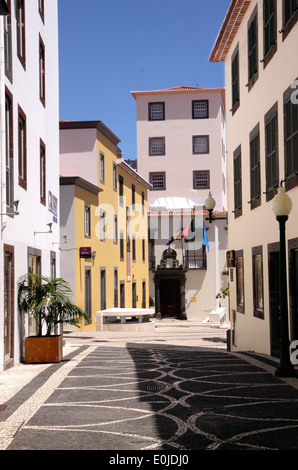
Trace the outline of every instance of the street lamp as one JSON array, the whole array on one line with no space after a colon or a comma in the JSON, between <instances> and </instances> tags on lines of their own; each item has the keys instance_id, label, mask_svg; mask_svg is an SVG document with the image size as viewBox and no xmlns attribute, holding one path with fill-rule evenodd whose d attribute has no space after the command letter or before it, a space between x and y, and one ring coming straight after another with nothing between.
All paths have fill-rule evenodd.
<instances>
[{"instance_id":1,"label":"street lamp","mask_svg":"<svg viewBox=\"0 0 298 470\"><path fill-rule=\"evenodd\" d=\"M209 217L205 220L208 220L210 224L214 220L218 220L218 219L222 220L226 220L228 218L224 217L219 217L213 218L212 214L216 204L216 202L212 196L211 191L209 191L209 193L208 197L205 202L205 206L209 213Z\"/></svg>"},{"instance_id":2,"label":"street lamp","mask_svg":"<svg viewBox=\"0 0 298 470\"><path fill-rule=\"evenodd\" d=\"M279 223L280 237L279 273L279 284L280 330L280 362L276 370L275 375L279 377L292 377L296 376L294 368L290 360L289 346L288 313L287 290L286 250L285 235L285 225L292 208L292 199L287 195L283 186L280 186L277 193L272 202L272 209Z\"/></svg>"}]
</instances>

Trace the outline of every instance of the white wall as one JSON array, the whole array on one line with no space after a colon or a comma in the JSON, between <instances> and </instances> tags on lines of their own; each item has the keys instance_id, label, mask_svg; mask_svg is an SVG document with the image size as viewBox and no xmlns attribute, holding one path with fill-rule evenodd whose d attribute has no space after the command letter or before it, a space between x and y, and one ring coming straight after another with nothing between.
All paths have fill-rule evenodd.
<instances>
[{"instance_id":1,"label":"white wall","mask_svg":"<svg viewBox=\"0 0 298 470\"><path fill-rule=\"evenodd\" d=\"M92 129L74 129L60 130L60 174L63 176L79 176L97 186L98 184L98 169L97 164L98 160L97 153L97 128Z\"/></svg>"},{"instance_id":2,"label":"white wall","mask_svg":"<svg viewBox=\"0 0 298 470\"><path fill-rule=\"evenodd\" d=\"M19 339L22 334L19 328L19 315L17 307L17 282L20 276L28 272L28 258L27 251L28 247L35 248L41 251L41 258L42 274L50 276L50 252L54 251L56 255L56 275L60 276L59 269L60 263L58 245L60 240L59 219L59 205L56 219L49 209L48 196L49 190L59 200L59 108L58 85L58 37L57 0L45 0L45 23L43 23L38 11L38 0L32 0L25 5L26 51L26 71L17 57L16 41L15 1L11 1L12 9L12 38L13 78L12 83L6 76L1 84L2 90L5 85L13 96L13 137L14 159L14 200L19 200L19 215L12 217L2 216L2 238L0 242L14 246L15 287L14 356L14 361L19 362L22 341ZM27 137L27 191L18 185L18 105L20 105L26 115ZM45 45L45 58L46 76L45 80L46 106L44 107L39 98L39 33ZM40 138L44 141L46 148L46 206L40 203ZM2 340L4 336L2 311L1 307L0 326L0 369L4 367L3 345ZM1 276L0 304L3 305L3 277ZM1 261L0 272L3 272L3 246L1 252ZM49 231L48 223L52 223L52 233L33 233ZM27 334L27 323L24 330ZM1 28L0 35L4 34ZM2 152L1 158L5 157Z\"/></svg>"},{"instance_id":3,"label":"white wall","mask_svg":"<svg viewBox=\"0 0 298 470\"><path fill-rule=\"evenodd\" d=\"M263 2L259 0L251 2L240 29L231 46L226 59L226 87L227 109L232 108L231 89L231 57L238 43L240 54L240 107L233 116L231 112L227 114L228 143L229 215L229 249L237 250L244 249L245 266L245 314L237 313L236 325L237 333L237 350L253 350L270 355L270 334L268 292L268 261L267 244L279 241L279 231L278 224L272 211L272 202L266 202L265 140L265 128L264 117L274 104L278 101L279 180L284 179L284 121L283 94L297 77L297 61L292 59L297 50L298 32L297 24L284 41L278 31L282 29L282 2L276 2L278 15L277 34L277 51L267 66L263 69L263 63L259 62L259 77L250 91L245 86L248 80L247 57L247 23L253 12L254 8L258 3L259 33L259 60L263 58L263 36L262 32L263 16ZM261 206L251 210L249 203L250 197L250 169L249 134L258 122L260 126L261 193ZM253 296L251 248L259 245L263 245L264 303L264 321L253 316ZM243 215L235 219L231 212L234 208L233 167L233 153L240 144L242 149L242 205ZM286 227L288 240L298 236L297 224L298 216L298 186L288 192L293 201L293 209ZM231 298L231 309L236 309L236 283L234 274L234 282L230 282Z\"/></svg>"},{"instance_id":4,"label":"white wall","mask_svg":"<svg viewBox=\"0 0 298 470\"><path fill-rule=\"evenodd\" d=\"M166 171L166 191L149 191L149 207L158 199L167 197L172 198L185 198L193 204L204 204L205 200L208 195L209 190L201 190L193 189L193 170L210 170L210 188L217 203L217 210L226 209L226 197L222 190L222 175L226 173L226 164L222 157L222 140L225 145L225 129L222 125L221 118L221 93L202 93L196 92L187 94L171 94L137 95L137 139L138 171L149 181L149 172L158 171ZM192 155L192 137L196 135L209 135L209 154L203 155ZM209 99L209 119L192 119L192 100ZM148 103L165 101L165 121L148 121ZM149 156L149 137L165 137L166 154L162 156Z\"/></svg>"}]
</instances>

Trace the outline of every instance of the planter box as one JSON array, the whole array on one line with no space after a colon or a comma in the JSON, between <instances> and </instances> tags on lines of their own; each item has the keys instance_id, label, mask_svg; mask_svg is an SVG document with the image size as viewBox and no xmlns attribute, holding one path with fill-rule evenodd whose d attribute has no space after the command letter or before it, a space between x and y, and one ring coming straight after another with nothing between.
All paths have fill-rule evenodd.
<instances>
[{"instance_id":1,"label":"planter box","mask_svg":"<svg viewBox=\"0 0 298 470\"><path fill-rule=\"evenodd\" d=\"M26 363L51 363L60 362L62 359L62 355L63 335L58 335L56 336L44 336L40 337L36 336L26 337Z\"/></svg>"}]
</instances>

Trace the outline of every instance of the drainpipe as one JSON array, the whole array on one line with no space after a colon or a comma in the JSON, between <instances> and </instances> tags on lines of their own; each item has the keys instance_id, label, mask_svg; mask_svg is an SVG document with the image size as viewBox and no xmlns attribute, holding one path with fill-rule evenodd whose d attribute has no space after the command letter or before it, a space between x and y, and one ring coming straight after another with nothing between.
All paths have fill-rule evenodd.
<instances>
[{"instance_id":1,"label":"drainpipe","mask_svg":"<svg viewBox=\"0 0 298 470\"><path fill-rule=\"evenodd\" d=\"M4 34L3 15L0 18L0 147L1 169L1 213L6 214L7 210L6 205L6 156L5 121L5 78L4 43ZM5 230L6 224L6 215L2 215L1 216L1 231Z\"/></svg>"}]
</instances>

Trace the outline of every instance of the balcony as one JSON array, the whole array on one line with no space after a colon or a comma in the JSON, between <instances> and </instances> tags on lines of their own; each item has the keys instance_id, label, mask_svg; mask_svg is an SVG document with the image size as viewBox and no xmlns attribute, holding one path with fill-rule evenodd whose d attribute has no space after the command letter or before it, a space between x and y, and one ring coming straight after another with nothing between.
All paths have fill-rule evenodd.
<instances>
[{"instance_id":1,"label":"balcony","mask_svg":"<svg viewBox=\"0 0 298 470\"><path fill-rule=\"evenodd\" d=\"M183 261L182 265L183 269L187 269L206 270L207 268L207 258L205 250L203 250L198 251L186 251L184 256L183 257ZM156 263L156 257L152 255L150 256L149 257L149 269L151 270L155 270L157 266Z\"/></svg>"},{"instance_id":2,"label":"balcony","mask_svg":"<svg viewBox=\"0 0 298 470\"><path fill-rule=\"evenodd\" d=\"M206 270L207 268L207 259L205 251L202 253L201 249L200 252L194 251L186 251L184 256L183 257L183 267L187 269L193 269Z\"/></svg>"}]
</instances>

